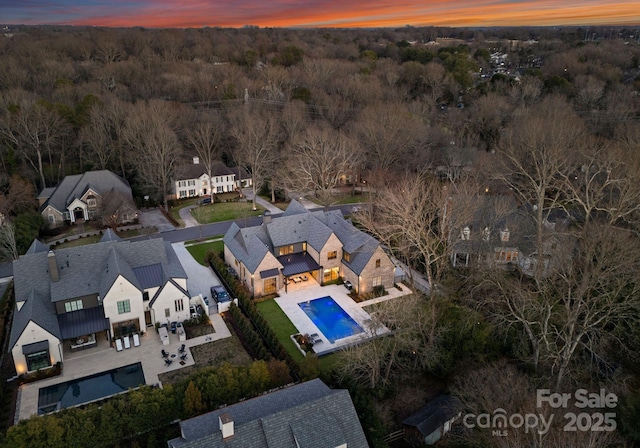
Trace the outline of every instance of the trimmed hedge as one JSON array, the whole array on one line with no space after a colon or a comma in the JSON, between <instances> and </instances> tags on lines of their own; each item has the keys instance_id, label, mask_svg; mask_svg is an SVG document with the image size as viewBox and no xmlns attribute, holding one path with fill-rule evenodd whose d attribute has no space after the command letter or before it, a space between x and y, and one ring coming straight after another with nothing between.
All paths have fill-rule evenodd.
<instances>
[{"instance_id":1,"label":"trimmed hedge","mask_svg":"<svg viewBox=\"0 0 640 448\"><path fill-rule=\"evenodd\" d=\"M229 273L224 262L220 256L213 252L208 252L206 256L206 260L230 291L230 293L238 299L238 306L242 312L252 324L255 331L261 337L264 344L276 358L285 361L290 371L291 377L296 380L300 380L300 367L288 353L257 308L249 293L239 280Z\"/></svg>"}]
</instances>

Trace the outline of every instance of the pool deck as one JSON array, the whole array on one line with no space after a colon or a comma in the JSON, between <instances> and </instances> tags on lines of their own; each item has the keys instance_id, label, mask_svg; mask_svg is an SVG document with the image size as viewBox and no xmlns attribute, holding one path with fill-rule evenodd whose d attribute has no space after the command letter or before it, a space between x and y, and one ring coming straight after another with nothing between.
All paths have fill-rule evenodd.
<instances>
[{"instance_id":1,"label":"pool deck","mask_svg":"<svg viewBox=\"0 0 640 448\"><path fill-rule=\"evenodd\" d=\"M195 346L230 337L231 333L218 313L209 316L214 329L214 333L197 337L180 342L177 334L169 333L170 345L163 345L158 334L154 328L150 328L140 339L140 346L134 347L132 343L130 348L118 352L114 347L110 347L103 335L100 339L97 347L77 352L71 353L65 350L62 375L23 385L19 388L18 401L16 409L15 422L25 419L37 414L39 389L52 385L61 383L114 369L120 367L141 362L146 384L161 386L158 375L167 372L194 365L193 357L190 349ZM185 363L181 366L178 349L185 343L187 356ZM167 367L161 354L163 349L168 352L174 361Z\"/></svg>"},{"instance_id":2,"label":"pool deck","mask_svg":"<svg viewBox=\"0 0 640 448\"><path fill-rule=\"evenodd\" d=\"M279 291L280 297L274 299L293 324L301 334L318 334L323 342L314 344L313 351L319 355L327 354L348 346L356 344L390 332L385 326L375 328L371 324L371 316L362 308L371 305L384 301L398 298L413 293L406 286L402 285L402 291L394 287L387 290L388 294L379 298L357 303L348 295L348 290L342 285L335 285L321 286L311 279L312 281L290 285L286 294L283 290ZM332 344L301 308L298 304L327 296L330 296L365 332L337 340Z\"/></svg>"}]
</instances>

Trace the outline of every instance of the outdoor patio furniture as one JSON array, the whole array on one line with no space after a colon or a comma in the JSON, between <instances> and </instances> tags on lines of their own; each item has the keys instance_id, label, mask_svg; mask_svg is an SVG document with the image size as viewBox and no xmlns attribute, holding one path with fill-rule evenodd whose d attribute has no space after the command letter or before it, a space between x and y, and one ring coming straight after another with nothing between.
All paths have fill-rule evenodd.
<instances>
[{"instance_id":1,"label":"outdoor patio furniture","mask_svg":"<svg viewBox=\"0 0 640 448\"><path fill-rule=\"evenodd\" d=\"M310 334L309 336L311 340L317 339L319 336L319 334L317 333L312 333L314 334Z\"/></svg>"},{"instance_id":2,"label":"outdoor patio furniture","mask_svg":"<svg viewBox=\"0 0 640 448\"><path fill-rule=\"evenodd\" d=\"M140 345L140 341L139 336L137 333L133 335L133 343L135 347L141 346Z\"/></svg>"},{"instance_id":3,"label":"outdoor patio furniture","mask_svg":"<svg viewBox=\"0 0 640 448\"><path fill-rule=\"evenodd\" d=\"M167 358L169 357L169 353L167 352L163 349L162 348L161 354L162 352L162 356L163 358Z\"/></svg>"},{"instance_id":4,"label":"outdoor patio furniture","mask_svg":"<svg viewBox=\"0 0 640 448\"><path fill-rule=\"evenodd\" d=\"M116 349L118 352L123 350L122 340L120 339L116 339L115 341L116 345Z\"/></svg>"},{"instance_id":5,"label":"outdoor patio furniture","mask_svg":"<svg viewBox=\"0 0 640 448\"><path fill-rule=\"evenodd\" d=\"M178 351L181 353L184 353L186 348L185 344L182 344Z\"/></svg>"},{"instance_id":6,"label":"outdoor patio furniture","mask_svg":"<svg viewBox=\"0 0 640 448\"><path fill-rule=\"evenodd\" d=\"M130 336L125 336L123 340L124 340L124 348L127 349L131 348Z\"/></svg>"},{"instance_id":7,"label":"outdoor patio furniture","mask_svg":"<svg viewBox=\"0 0 640 448\"><path fill-rule=\"evenodd\" d=\"M316 345L323 343L323 339L319 338L317 338L313 340L313 344Z\"/></svg>"},{"instance_id":8,"label":"outdoor patio furniture","mask_svg":"<svg viewBox=\"0 0 640 448\"><path fill-rule=\"evenodd\" d=\"M166 366L168 366L172 364L173 360L168 358L164 360Z\"/></svg>"},{"instance_id":9,"label":"outdoor patio furniture","mask_svg":"<svg viewBox=\"0 0 640 448\"><path fill-rule=\"evenodd\" d=\"M304 275L301 277L302 281L306 281L304 282L308 281L308 276L306 275Z\"/></svg>"},{"instance_id":10,"label":"outdoor patio furniture","mask_svg":"<svg viewBox=\"0 0 640 448\"><path fill-rule=\"evenodd\" d=\"M184 361L185 359L186 361L187 355L188 357L187 353L184 353L180 355L180 360Z\"/></svg>"}]
</instances>

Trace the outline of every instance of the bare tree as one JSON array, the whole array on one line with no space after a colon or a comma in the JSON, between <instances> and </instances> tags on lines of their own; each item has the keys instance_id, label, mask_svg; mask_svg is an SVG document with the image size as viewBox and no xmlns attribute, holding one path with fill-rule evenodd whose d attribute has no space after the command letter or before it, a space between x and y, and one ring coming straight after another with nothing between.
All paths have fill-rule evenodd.
<instances>
[{"instance_id":1,"label":"bare tree","mask_svg":"<svg viewBox=\"0 0 640 448\"><path fill-rule=\"evenodd\" d=\"M433 306L421 296L412 294L404 297L378 303L370 309L371 320L366 326L363 338L370 339L366 342L346 347L340 354L338 373L344 378L348 377L371 389L387 386L392 378L407 372L436 367L441 359L440 341L443 328L438 328L438 307ZM388 329L393 334L385 334Z\"/></svg>"},{"instance_id":2,"label":"bare tree","mask_svg":"<svg viewBox=\"0 0 640 448\"><path fill-rule=\"evenodd\" d=\"M581 122L565 101L557 97L550 97L515 121L503 140L496 154L495 176L509 186L521 203L528 204L533 208L536 226L536 248L540 257L544 253L543 244L545 225L552 210L558 205L562 192L560 174L568 170L571 165L572 153L584 143L585 131Z\"/></svg>"},{"instance_id":3,"label":"bare tree","mask_svg":"<svg viewBox=\"0 0 640 448\"><path fill-rule=\"evenodd\" d=\"M213 176L212 169L215 163L220 159L221 153L221 146L224 136L224 123L220 115L208 114L200 117L192 126L185 128L185 138L189 148L194 149L204 167L210 180ZM214 192L211 187L210 194L213 201Z\"/></svg>"},{"instance_id":4,"label":"bare tree","mask_svg":"<svg viewBox=\"0 0 640 448\"><path fill-rule=\"evenodd\" d=\"M289 187L303 194L308 191L312 193L319 203L326 206L331 204L335 193L335 189L339 184L342 177L353 171L358 164L360 151L356 143L340 132L332 131L327 129L311 128L294 143L291 153L291 160L289 164Z\"/></svg>"},{"instance_id":5,"label":"bare tree","mask_svg":"<svg viewBox=\"0 0 640 448\"><path fill-rule=\"evenodd\" d=\"M232 116L231 135L235 138L237 147L234 152L234 156L240 165L247 169L252 177L253 199L253 209L256 210L256 196L259 190L269 178L276 159L276 147L279 143L280 137L278 124L273 117L257 109L250 109L246 108Z\"/></svg>"},{"instance_id":6,"label":"bare tree","mask_svg":"<svg viewBox=\"0 0 640 448\"><path fill-rule=\"evenodd\" d=\"M0 225L0 260L7 261L17 260L20 255L18 251L14 224L10 221L6 221Z\"/></svg>"},{"instance_id":7,"label":"bare tree","mask_svg":"<svg viewBox=\"0 0 640 448\"><path fill-rule=\"evenodd\" d=\"M177 164L182 155L182 150L176 133L178 120L177 111L168 103L158 100L143 103L139 103L131 108L124 136L126 144L130 149L133 163L136 167L140 183L164 203L164 209L168 211L167 195L170 193Z\"/></svg>"},{"instance_id":8,"label":"bare tree","mask_svg":"<svg viewBox=\"0 0 640 448\"><path fill-rule=\"evenodd\" d=\"M56 150L68 128L66 124L55 111L37 102L25 100L16 108L11 111L5 111L5 119L0 122L0 132L13 146L15 150L36 172L40 179L41 188L45 188L46 184L44 172L44 160L48 155L51 166L52 152Z\"/></svg>"},{"instance_id":9,"label":"bare tree","mask_svg":"<svg viewBox=\"0 0 640 448\"><path fill-rule=\"evenodd\" d=\"M355 125L356 132L361 143L367 154L367 163L374 169L385 171L393 169L408 155L409 151L420 144L425 138L426 126L402 104L397 103L383 105L377 104L367 107L362 113Z\"/></svg>"}]
</instances>

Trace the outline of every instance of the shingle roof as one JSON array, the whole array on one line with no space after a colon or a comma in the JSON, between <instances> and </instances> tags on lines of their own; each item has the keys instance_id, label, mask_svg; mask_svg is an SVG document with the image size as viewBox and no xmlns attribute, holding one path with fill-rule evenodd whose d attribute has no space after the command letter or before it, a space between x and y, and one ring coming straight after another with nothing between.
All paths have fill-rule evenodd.
<instances>
[{"instance_id":1,"label":"shingle roof","mask_svg":"<svg viewBox=\"0 0 640 448\"><path fill-rule=\"evenodd\" d=\"M41 211L49 205L62 213L74 199L79 198L86 192L89 186L99 194L114 191L125 194L131 199L131 188L126 180L112 172L107 170L101 170L97 171L89 171L82 174L66 176L60 184L55 189L46 202L42 205ZM41 192L40 197L46 197L49 189L46 189Z\"/></svg>"},{"instance_id":2,"label":"shingle roof","mask_svg":"<svg viewBox=\"0 0 640 448\"><path fill-rule=\"evenodd\" d=\"M348 392L344 390L330 390L319 378L230 406L181 422L180 426L183 437L169 441L169 447L212 448L220 447L231 448L265 448L269 447L288 448L318 448L335 447L346 443L349 448L364 448L368 445ZM227 413L234 422L234 435L223 441L219 428L218 417Z\"/></svg>"},{"instance_id":3,"label":"shingle roof","mask_svg":"<svg viewBox=\"0 0 640 448\"><path fill-rule=\"evenodd\" d=\"M30 321L32 321L36 324L56 337L60 338L61 334L55 310L55 306L50 302L44 294L40 294L37 290L33 289L28 293L21 296L17 296L17 301L26 300L19 312L16 305L14 314L9 343L9 350L12 349Z\"/></svg>"},{"instance_id":4,"label":"shingle roof","mask_svg":"<svg viewBox=\"0 0 640 448\"><path fill-rule=\"evenodd\" d=\"M164 277L186 278L186 274L171 245L160 238L135 242L127 241L107 241L90 245L61 249L53 251L59 275L58 282L51 282L49 271L48 252L27 253L13 262L14 286L17 302L30 297L20 311L16 311L12 331L11 347L15 344L19 335L30 319L60 336L54 303L60 301L83 296L97 295L103 297L119 275L123 276L139 289L143 289L143 283L152 280L141 274L144 282L134 273L134 269L141 269L146 274L145 267L160 265ZM149 268L156 273L158 268Z\"/></svg>"},{"instance_id":5,"label":"shingle roof","mask_svg":"<svg viewBox=\"0 0 640 448\"><path fill-rule=\"evenodd\" d=\"M31 254L41 252L48 252L50 247L42 243L39 240L35 239L34 240L25 254Z\"/></svg>"},{"instance_id":6,"label":"shingle roof","mask_svg":"<svg viewBox=\"0 0 640 448\"><path fill-rule=\"evenodd\" d=\"M223 239L224 243L236 258L244 264L250 272L254 272L268 251L273 252L275 248L301 242L305 242L317 251L322 249L331 235L335 234L343 245L343 250L351 254L351 262L345 262L355 274L360 274L379 246L379 242L374 238L354 227L350 221L345 220L340 210L310 212L293 199L286 211L280 217L274 217L270 223L258 226L241 229L235 224L230 227Z\"/></svg>"},{"instance_id":7,"label":"shingle roof","mask_svg":"<svg viewBox=\"0 0 640 448\"><path fill-rule=\"evenodd\" d=\"M200 164L193 164L183 165L178 168L177 175L180 180L196 179L207 173L206 165L198 163ZM213 176L234 175L235 173L223 163L218 160L211 165L211 175Z\"/></svg>"},{"instance_id":8,"label":"shingle roof","mask_svg":"<svg viewBox=\"0 0 640 448\"><path fill-rule=\"evenodd\" d=\"M122 241L122 240L113 230L109 228L104 233L99 242L114 241Z\"/></svg>"}]
</instances>

